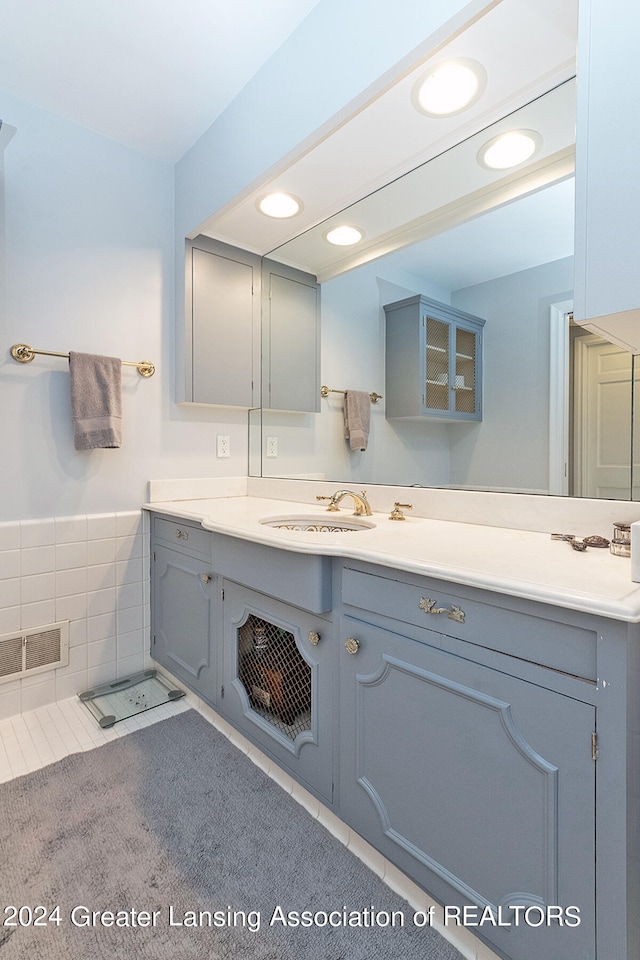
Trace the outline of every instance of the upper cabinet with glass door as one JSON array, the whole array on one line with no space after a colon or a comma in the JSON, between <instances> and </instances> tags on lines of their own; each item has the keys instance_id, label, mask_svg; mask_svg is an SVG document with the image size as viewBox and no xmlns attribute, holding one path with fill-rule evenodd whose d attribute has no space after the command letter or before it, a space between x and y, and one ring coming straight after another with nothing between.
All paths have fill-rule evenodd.
<instances>
[{"instance_id":1,"label":"upper cabinet with glass door","mask_svg":"<svg viewBox=\"0 0 640 960\"><path fill-rule=\"evenodd\" d=\"M449 420L478 421L482 419L482 333L484 320L423 296L415 296L386 305L386 419L431 417Z\"/></svg>"}]
</instances>

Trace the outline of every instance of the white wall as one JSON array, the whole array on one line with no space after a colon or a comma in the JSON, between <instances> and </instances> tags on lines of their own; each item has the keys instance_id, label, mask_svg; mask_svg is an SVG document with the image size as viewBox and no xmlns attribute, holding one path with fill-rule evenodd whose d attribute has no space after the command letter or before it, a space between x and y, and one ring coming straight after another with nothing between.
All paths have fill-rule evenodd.
<instances>
[{"instance_id":1,"label":"white wall","mask_svg":"<svg viewBox=\"0 0 640 960\"><path fill-rule=\"evenodd\" d=\"M64 620L70 621L70 665L0 685L0 717L10 716L77 693L96 684L135 672L147 664L149 618L148 543L140 510L150 478L246 473L246 411L179 409L174 402L173 169L17 99L0 93L0 117L16 131L3 153L4 215L0 235L4 234L1 301L3 346L0 361L2 468L0 472L0 635ZM10 357L10 345L20 342L59 353L74 350L115 355L127 360L151 359L158 369L153 379L143 380L133 368L123 368L123 443L119 450L75 451L70 412L68 362L39 355L31 364L19 364ZM215 460L215 435L230 434L233 456L227 460Z\"/></svg>"},{"instance_id":2,"label":"white wall","mask_svg":"<svg viewBox=\"0 0 640 960\"><path fill-rule=\"evenodd\" d=\"M451 475L453 486L492 487L534 492L549 492L549 380L550 358L550 304L572 299L573 289L573 258L569 257L455 292L451 297L453 306L487 319L484 334L483 420L478 424L452 434Z\"/></svg>"},{"instance_id":3,"label":"white wall","mask_svg":"<svg viewBox=\"0 0 640 960\"><path fill-rule=\"evenodd\" d=\"M246 412L240 411L184 409L174 405L173 185L171 168L9 95L0 95L1 118L17 130L4 151L5 260L2 329L4 343L0 365L3 418L3 468L0 474L0 519L11 520L137 509L145 499L148 478L246 473ZM10 357L9 347L20 341L41 349L63 352L74 350L114 355L127 360L151 359L156 365L156 376L145 381L133 368L123 367L123 444L119 450L74 451L70 413L68 363L64 360L38 356L31 364L18 364ZM234 457L222 462L215 459L215 437L218 432L231 434Z\"/></svg>"}]
</instances>

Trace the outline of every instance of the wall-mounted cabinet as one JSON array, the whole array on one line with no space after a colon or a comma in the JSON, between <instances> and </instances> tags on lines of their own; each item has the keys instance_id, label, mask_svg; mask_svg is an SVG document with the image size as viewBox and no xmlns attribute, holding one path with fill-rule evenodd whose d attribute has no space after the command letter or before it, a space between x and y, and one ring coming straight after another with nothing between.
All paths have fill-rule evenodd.
<instances>
[{"instance_id":1,"label":"wall-mounted cabinet","mask_svg":"<svg viewBox=\"0 0 640 960\"><path fill-rule=\"evenodd\" d=\"M185 279L186 313L185 341L186 357L186 402L251 408L261 405L273 409L317 413L319 405L320 288L315 277L226 244L201 236L187 242Z\"/></svg>"},{"instance_id":2,"label":"wall-mounted cabinet","mask_svg":"<svg viewBox=\"0 0 640 960\"><path fill-rule=\"evenodd\" d=\"M419 295L385 305L386 325L386 419L431 417L449 420L477 421L482 419L482 332L485 321L434 300Z\"/></svg>"}]
</instances>

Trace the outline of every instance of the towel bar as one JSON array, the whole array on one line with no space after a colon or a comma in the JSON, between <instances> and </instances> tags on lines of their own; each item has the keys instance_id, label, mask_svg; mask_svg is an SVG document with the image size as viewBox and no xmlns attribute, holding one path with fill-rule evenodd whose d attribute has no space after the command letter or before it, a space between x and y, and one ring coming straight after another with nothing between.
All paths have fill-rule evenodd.
<instances>
[{"instance_id":1,"label":"towel bar","mask_svg":"<svg viewBox=\"0 0 640 960\"><path fill-rule=\"evenodd\" d=\"M341 390L330 388L323 385L320 391L322 397L325 398L327 397L329 393L336 393L345 394L348 392L345 390ZM373 392L369 394L369 396L372 404L377 403L378 399L382 399L383 395Z\"/></svg>"},{"instance_id":2,"label":"towel bar","mask_svg":"<svg viewBox=\"0 0 640 960\"><path fill-rule=\"evenodd\" d=\"M11 347L11 355L16 362L25 363L32 362L36 355L42 355L59 357L69 359L69 354L42 350L36 350L25 344L16 344ZM131 362L133 361L122 361L122 365L135 366L141 376L147 378L153 376L155 372L155 367L153 363L149 361Z\"/></svg>"}]
</instances>

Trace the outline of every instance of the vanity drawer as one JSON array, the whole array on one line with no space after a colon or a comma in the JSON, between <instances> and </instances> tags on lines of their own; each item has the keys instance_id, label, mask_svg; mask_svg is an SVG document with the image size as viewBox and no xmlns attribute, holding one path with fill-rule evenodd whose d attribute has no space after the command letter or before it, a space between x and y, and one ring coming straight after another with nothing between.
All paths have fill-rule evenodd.
<instances>
[{"instance_id":1,"label":"vanity drawer","mask_svg":"<svg viewBox=\"0 0 640 960\"><path fill-rule=\"evenodd\" d=\"M153 524L153 536L157 539L174 546L178 546L186 552L192 552L209 559L212 553L211 533L191 522L175 518L166 518L155 516Z\"/></svg>"},{"instance_id":2,"label":"vanity drawer","mask_svg":"<svg viewBox=\"0 0 640 960\"><path fill-rule=\"evenodd\" d=\"M331 580L332 564L330 557L298 553L224 535L213 533L214 567L216 573L228 579L316 614L328 612L332 604Z\"/></svg>"},{"instance_id":3,"label":"vanity drawer","mask_svg":"<svg viewBox=\"0 0 640 960\"><path fill-rule=\"evenodd\" d=\"M452 637L594 682L597 677L596 657L597 631L530 613L521 612L509 606L497 606L496 595L488 595L486 601L451 592L451 584L430 579L398 580L346 567L343 571L342 598L344 604ZM435 611L442 609L442 613L428 613L430 603ZM473 590L476 596L482 597L482 592ZM544 610L553 615L553 607Z\"/></svg>"}]
</instances>

